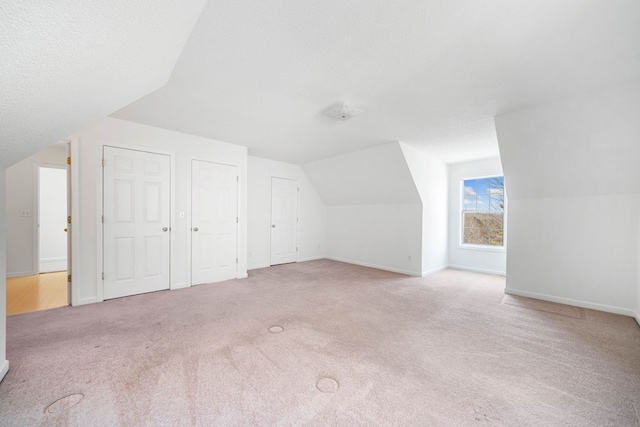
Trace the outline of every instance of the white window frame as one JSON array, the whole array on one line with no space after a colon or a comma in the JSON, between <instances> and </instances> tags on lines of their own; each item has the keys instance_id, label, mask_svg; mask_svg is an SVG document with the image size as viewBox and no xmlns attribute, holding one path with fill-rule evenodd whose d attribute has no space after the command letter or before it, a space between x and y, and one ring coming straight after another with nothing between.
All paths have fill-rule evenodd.
<instances>
[{"instance_id":1,"label":"white window frame","mask_svg":"<svg viewBox=\"0 0 640 427\"><path fill-rule=\"evenodd\" d=\"M508 200L507 196L506 185L504 182L504 175L500 174L492 174L488 175L472 176L461 177L459 185L459 209L458 240L458 247L464 249L494 252L505 252L507 244L507 222ZM503 241L501 246L464 243L464 182L468 180L474 180L492 178L496 178L497 177L503 177L504 214L503 219Z\"/></svg>"}]
</instances>

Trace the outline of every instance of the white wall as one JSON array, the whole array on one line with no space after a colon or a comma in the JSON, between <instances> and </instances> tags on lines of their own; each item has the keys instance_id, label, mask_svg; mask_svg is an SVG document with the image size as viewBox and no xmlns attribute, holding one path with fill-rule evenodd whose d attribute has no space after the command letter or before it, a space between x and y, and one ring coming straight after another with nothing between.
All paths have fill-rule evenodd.
<instances>
[{"instance_id":1,"label":"white wall","mask_svg":"<svg viewBox=\"0 0 640 427\"><path fill-rule=\"evenodd\" d=\"M78 140L79 159L77 176L71 178L78 183L79 218L74 219L74 231L80 238L78 252L80 258L75 260L72 300L74 305L99 301L102 297L102 281L98 279L101 269L101 228L100 221L102 197L101 182L102 177L101 170L102 146L109 145L143 149L172 155L171 283L172 289L188 286L190 282L190 232L188 219L190 215L189 197L190 193L190 162L194 158L239 166L240 184L239 188L238 277L246 277L247 261L246 251L247 233L247 151L246 147L161 129L113 118L106 118L80 131L70 138ZM185 212L185 219L179 219L179 212Z\"/></svg>"},{"instance_id":2,"label":"white wall","mask_svg":"<svg viewBox=\"0 0 640 427\"><path fill-rule=\"evenodd\" d=\"M414 275L422 275L422 203L398 141L302 165L303 169L327 207L327 257L336 260Z\"/></svg>"},{"instance_id":3,"label":"white wall","mask_svg":"<svg viewBox=\"0 0 640 427\"><path fill-rule=\"evenodd\" d=\"M640 197L640 143L640 84L605 90L581 97L500 116L495 119L505 177L509 193L507 276L507 292L630 315L638 310L638 269Z\"/></svg>"},{"instance_id":4,"label":"white wall","mask_svg":"<svg viewBox=\"0 0 640 427\"><path fill-rule=\"evenodd\" d=\"M334 206L327 207L327 252L330 259L417 276L422 274L421 260L422 254L422 205L418 204L393 204Z\"/></svg>"},{"instance_id":5,"label":"white wall","mask_svg":"<svg viewBox=\"0 0 640 427\"><path fill-rule=\"evenodd\" d=\"M411 146L401 142L400 144L408 167L422 201L422 262L421 271L423 276L447 267L448 259L447 247L448 211L448 192L447 188L448 166L443 162Z\"/></svg>"},{"instance_id":6,"label":"white wall","mask_svg":"<svg viewBox=\"0 0 640 427\"><path fill-rule=\"evenodd\" d=\"M4 378L10 365L6 359L6 258L7 224L6 183L6 170L0 167L0 381Z\"/></svg>"},{"instance_id":7,"label":"white wall","mask_svg":"<svg viewBox=\"0 0 640 427\"><path fill-rule=\"evenodd\" d=\"M7 213L7 273L9 277L34 274L37 270L37 261L38 255L34 253L35 249L36 217L36 180L35 164L66 165L66 147L51 146L13 165L6 170L7 187L6 191ZM28 211L30 216L20 216L21 211Z\"/></svg>"},{"instance_id":8,"label":"white wall","mask_svg":"<svg viewBox=\"0 0 640 427\"><path fill-rule=\"evenodd\" d=\"M636 298L638 243L638 217L640 213L640 195L612 195L568 198L524 199L510 200L507 292L522 293L535 297L543 296L556 298L560 302L566 302L624 314L632 314Z\"/></svg>"},{"instance_id":9,"label":"white wall","mask_svg":"<svg viewBox=\"0 0 640 427\"><path fill-rule=\"evenodd\" d=\"M304 261L326 257L326 207L313 186L300 166L288 163L248 156L248 199L247 203L248 211L248 242L247 246L248 256L248 269L267 267L270 263L270 232L271 178L276 177L293 179L298 180L300 187L298 240L299 244L298 261Z\"/></svg>"},{"instance_id":10,"label":"white wall","mask_svg":"<svg viewBox=\"0 0 640 427\"><path fill-rule=\"evenodd\" d=\"M506 250L502 248L469 248L461 245L461 180L471 178L503 175L501 162L499 158L453 164L449 164L449 181L448 185L449 197L449 231L448 236L449 248L448 252L449 266L453 268L502 275L506 275Z\"/></svg>"}]
</instances>

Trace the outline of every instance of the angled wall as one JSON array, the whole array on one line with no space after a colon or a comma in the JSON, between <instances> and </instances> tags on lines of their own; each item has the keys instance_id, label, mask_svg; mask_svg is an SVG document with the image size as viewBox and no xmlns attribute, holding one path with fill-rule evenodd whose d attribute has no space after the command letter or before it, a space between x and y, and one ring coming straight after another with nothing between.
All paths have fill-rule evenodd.
<instances>
[{"instance_id":1,"label":"angled wall","mask_svg":"<svg viewBox=\"0 0 640 427\"><path fill-rule=\"evenodd\" d=\"M302 165L303 169L327 207L327 257L336 260L413 275L422 275L422 204L399 143L395 142Z\"/></svg>"},{"instance_id":2,"label":"angled wall","mask_svg":"<svg viewBox=\"0 0 640 427\"><path fill-rule=\"evenodd\" d=\"M447 267L448 261L447 244L447 231L449 226L448 215L448 198L447 189L448 167L445 163L407 144L399 142L408 168L411 174L422 203L422 214L421 275L427 275Z\"/></svg>"},{"instance_id":3,"label":"angled wall","mask_svg":"<svg viewBox=\"0 0 640 427\"><path fill-rule=\"evenodd\" d=\"M637 314L639 308L640 276L638 267L640 239L640 169L638 162L640 155L640 83L596 92L590 95L499 116L495 120L504 172L509 191L507 277L507 293L527 296L630 315Z\"/></svg>"}]
</instances>

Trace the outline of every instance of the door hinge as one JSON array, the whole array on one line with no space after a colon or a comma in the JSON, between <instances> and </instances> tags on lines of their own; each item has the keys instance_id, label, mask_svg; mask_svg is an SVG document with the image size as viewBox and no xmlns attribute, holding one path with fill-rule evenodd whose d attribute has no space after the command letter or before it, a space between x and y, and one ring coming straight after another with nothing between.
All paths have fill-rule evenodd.
<instances>
[{"instance_id":1,"label":"door hinge","mask_svg":"<svg viewBox=\"0 0 640 427\"><path fill-rule=\"evenodd\" d=\"M102 158L101 163L104 168L105 165L105 160L106 159Z\"/></svg>"},{"instance_id":2,"label":"door hinge","mask_svg":"<svg viewBox=\"0 0 640 427\"><path fill-rule=\"evenodd\" d=\"M236 217L236 222L239 223L239 217Z\"/></svg>"},{"instance_id":3,"label":"door hinge","mask_svg":"<svg viewBox=\"0 0 640 427\"><path fill-rule=\"evenodd\" d=\"M67 219L67 223L70 224L71 224L71 216L68 216Z\"/></svg>"},{"instance_id":4,"label":"door hinge","mask_svg":"<svg viewBox=\"0 0 640 427\"><path fill-rule=\"evenodd\" d=\"M103 281L104 279L104 272L103 271L101 276Z\"/></svg>"},{"instance_id":5,"label":"door hinge","mask_svg":"<svg viewBox=\"0 0 640 427\"><path fill-rule=\"evenodd\" d=\"M71 157L67 157L67 164L70 165L71 165Z\"/></svg>"},{"instance_id":6,"label":"door hinge","mask_svg":"<svg viewBox=\"0 0 640 427\"><path fill-rule=\"evenodd\" d=\"M101 221L104 225L104 215L102 215L101 217Z\"/></svg>"},{"instance_id":7,"label":"door hinge","mask_svg":"<svg viewBox=\"0 0 640 427\"><path fill-rule=\"evenodd\" d=\"M236 258L236 264L238 264L238 258Z\"/></svg>"},{"instance_id":8,"label":"door hinge","mask_svg":"<svg viewBox=\"0 0 640 427\"><path fill-rule=\"evenodd\" d=\"M296 247L296 252L298 252L298 247Z\"/></svg>"},{"instance_id":9,"label":"door hinge","mask_svg":"<svg viewBox=\"0 0 640 427\"><path fill-rule=\"evenodd\" d=\"M298 188L297 186L297 192L301 191L300 190L299 186Z\"/></svg>"},{"instance_id":10,"label":"door hinge","mask_svg":"<svg viewBox=\"0 0 640 427\"><path fill-rule=\"evenodd\" d=\"M297 222L299 222L299 216L297 219Z\"/></svg>"},{"instance_id":11,"label":"door hinge","mask_svg":"<svg viewBox=\"0 0 640 427\"><path fill-rule=\"evenodd\" d=\"M237 178L237 182L239 182L239 176L235 177Z\"/></svg>"},{"instance_id":12,"label":"door hinge","mask_svg":"<svg viewBox=\"0 0 640 427\"><path fill-rule=\"evenodd\" d=\"M71 283L72 278L71 274L70 276L69 274L67 278L69 283Z\"/></svg>"}]
</instances>

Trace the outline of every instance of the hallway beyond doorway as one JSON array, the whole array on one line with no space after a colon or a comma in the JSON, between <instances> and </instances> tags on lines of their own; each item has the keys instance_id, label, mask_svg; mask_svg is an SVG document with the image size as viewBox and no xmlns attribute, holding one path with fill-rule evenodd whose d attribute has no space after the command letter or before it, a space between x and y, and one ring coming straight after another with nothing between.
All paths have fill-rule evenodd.
<instances>
[{"instance_id":1,"label":"hallway beyond doorway","mask_svg":"<svg viewBox=\"0 0 640 427\"><path fill-rule=\"evenodd\" d=\"M10 278L7 278L6 302L7 315L19 314L60 307L68 305L67 271L52 273Z\"/></svg>"}]
</instances>

